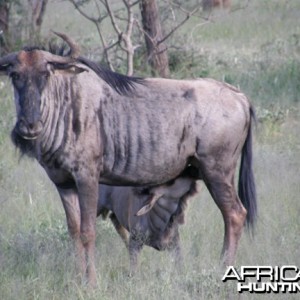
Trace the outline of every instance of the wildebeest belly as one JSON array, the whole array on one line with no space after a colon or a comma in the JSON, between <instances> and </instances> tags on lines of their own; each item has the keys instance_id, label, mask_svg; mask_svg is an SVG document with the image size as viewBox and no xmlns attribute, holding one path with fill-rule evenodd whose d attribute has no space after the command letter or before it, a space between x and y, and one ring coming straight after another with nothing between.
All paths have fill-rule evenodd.
<instances>
[{"instance_id":1,"label":"wildebeest belly","mask_svg":"<svg viewBox=\"0 0 300 300\"><path fill-rule=\"evenodd\" d=\"M161 184L178 176L188 163L188 158L194 154L196 145L195 139L189 125L192 120L190 109L183 110L181 106L175 102L172 107L167 105L159 108L159 112L155 107L156 103L139 103L139 99L136 101L132 101L121 107L116 103L114 107L108 110L102 109L102 125L104 152L103 162L104 166L103 174L100 179L101 183L124 185L148 185Z\"/></svg>"}]
</instances>

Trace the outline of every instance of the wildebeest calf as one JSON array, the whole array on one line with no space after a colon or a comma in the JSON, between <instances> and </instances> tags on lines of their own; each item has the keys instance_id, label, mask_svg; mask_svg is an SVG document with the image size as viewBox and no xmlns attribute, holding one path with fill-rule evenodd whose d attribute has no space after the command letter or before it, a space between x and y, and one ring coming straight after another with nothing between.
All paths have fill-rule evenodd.
<instances>
[{"instance_id":1,"label":"wildebeest calf","mask_svg":"<svg viewBox=\"0 0 300 300\"><path fill-rule=\"evenodd\" d=\"M130 273L132 274L136 271L138 255L145 244L159 250L170 250L174 256L176 265L181 262L181 253L178 226L184 223L184 216L188 201L197 191L196 184L196 180L191 177L184 176L176 179L170 183L151 188L144 188L100 185L97 215L101 215L105 218L111 210L110 218L116 230L121 237L129 251L130 261ZM158 199L157 200L150 211L142 215L137 215L145 203L154 198Z\"/></svg>"}]
</instances>

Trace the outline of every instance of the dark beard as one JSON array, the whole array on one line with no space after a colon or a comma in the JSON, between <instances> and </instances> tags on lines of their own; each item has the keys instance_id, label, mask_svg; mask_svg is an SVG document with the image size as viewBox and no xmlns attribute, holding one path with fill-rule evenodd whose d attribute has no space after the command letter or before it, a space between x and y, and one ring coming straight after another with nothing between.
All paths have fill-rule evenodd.
<instances>
[{"instance_id":1,"label":"dark beard","mask_svg":"<svg viewBox=\"0 0 300 300\"><path fill-rule=\"evenodd\" d=\"M11 139L16 148L18 148L19 149L21 153L21 157L25 155L30 157L33 158L35 157L35 141L33 140L27 140L21 137L17 132L16 128L14 128L11 133Z\"/></svg>"}]
</instances>

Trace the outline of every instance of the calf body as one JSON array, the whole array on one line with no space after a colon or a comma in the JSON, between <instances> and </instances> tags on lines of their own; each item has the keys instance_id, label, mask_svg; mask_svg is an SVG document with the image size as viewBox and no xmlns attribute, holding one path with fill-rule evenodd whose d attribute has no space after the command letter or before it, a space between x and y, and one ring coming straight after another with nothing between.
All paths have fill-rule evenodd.
<instances>
[{"instance_id":1,"label":"calf body","mask_svg":"<svg viewBox=\"0 0 300 300\"><path fill-rule=\"evenodd\" d=\"M184 223L184 215L188 200L196 191L196 183L195 179L184 177L179 177L174 182L156 187L150 188L141 188L114 186L100 185L98 207L98 215L106 215L108 209L111 213L110 217L117 231L125 243L129 251L130 259L130 268L132 273L136 270L137 262L137 257L144 244L152 247L158 250L163 250L167 249L173 252L177 264L181 259L180 242L179 238L178 225ZM157 200L151 210L137 217L137 213L154 195Z\"/></svg>"}]
</instances>

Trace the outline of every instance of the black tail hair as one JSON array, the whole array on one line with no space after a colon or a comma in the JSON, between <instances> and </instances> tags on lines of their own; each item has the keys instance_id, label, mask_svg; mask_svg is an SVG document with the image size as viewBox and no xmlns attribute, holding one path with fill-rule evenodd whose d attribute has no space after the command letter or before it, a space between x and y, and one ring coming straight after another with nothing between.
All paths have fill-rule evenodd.
<instances>
[{"instance_id":1,"label":"black tail hair","mask_svg":"<svg viewBox=\"0 0 300 300\"><path fill-rule=\"evenodd\" d=\"M250 227L254 228L257 216L257 199L255 183L253 172L252 163L252 128L253 120L255 123L255 112L251 106L250 111L251 119L247 137L243 147L242 152L240 168L239 174L238 193L241 200L243 204L247 211L247 218L246 220L248 229Z\"/></svg>"}]
</instances>

